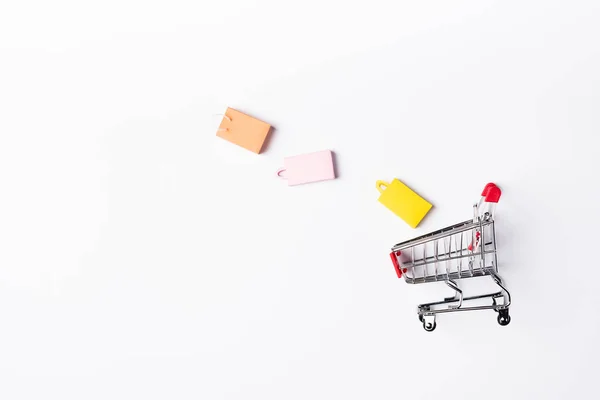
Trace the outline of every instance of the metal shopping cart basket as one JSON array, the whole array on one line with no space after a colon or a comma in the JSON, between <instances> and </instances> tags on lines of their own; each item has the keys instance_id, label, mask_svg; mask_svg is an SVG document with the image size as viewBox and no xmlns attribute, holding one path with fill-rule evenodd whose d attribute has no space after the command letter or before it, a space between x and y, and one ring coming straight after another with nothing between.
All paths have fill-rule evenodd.
<instances>
[{"instance_id":1,"label":"metal shopping cart basket","mask_svg":"<svg viewBox=\"0 0 600 400\"><path fill-rule=\"evenodd\" d=\"M393 247L390 256L399 279L403 276L408 285L433 282L443 282L455 291L455 296L440 301L418 305L418 316L426 331L433 331L436 327L436 314L453 312L492 309L498 312L498 323L504 326L510 323L509 309L511 297L498 274L497 256L494 220L495 207L501 195L501 190L494 183L489 183L485 188L478 203L473 206L473 218L446 228L398 244ZM497 292L468 297L463 297L463 293L456 282L458 279L488 276L502 289ZM484 301L490 299L491 305L466 305Z\"/></svg>"}]
</instances>

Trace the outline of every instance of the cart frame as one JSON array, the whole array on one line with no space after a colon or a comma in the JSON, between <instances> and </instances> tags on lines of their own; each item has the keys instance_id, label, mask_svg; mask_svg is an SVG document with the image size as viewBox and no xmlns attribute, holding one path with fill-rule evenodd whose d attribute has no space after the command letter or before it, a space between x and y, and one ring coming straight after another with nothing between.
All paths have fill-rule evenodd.
<instances>
[{"instance_id":1,"label":"cart frame","mask_svg":"<svg viewBox=\"0 0 600 400\"><path fill-rule=\"evenodd\" d=\"M488 183L485 188L478 203L473 206L473 218L469 220L396 244L390 254L398 278L404 277L405 283L412 284L443 282L455 291L455 295L436 302L420 304L416 311L425 331L433 331L436 327L436 315L444 313L492 309L498 313L497 322L503 326L510 324L509 307L511 303L511 296L498 273L495 226L493 215L502 191L493 183ZM464 297L456 281L460 279L489 276L500 289L496 292ZM480 299L491 299L491 305L466 305Z\"/></svg>"}]
</instances>

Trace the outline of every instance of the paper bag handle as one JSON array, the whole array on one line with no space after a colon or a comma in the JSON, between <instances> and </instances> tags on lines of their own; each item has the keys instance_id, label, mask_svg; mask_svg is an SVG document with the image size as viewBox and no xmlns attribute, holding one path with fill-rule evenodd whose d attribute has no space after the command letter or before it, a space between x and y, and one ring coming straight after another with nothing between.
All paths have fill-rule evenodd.
<instances>
[{"instance_id":1,"label":"paper bag handle","mask_svg":"<svg viewBox=\"0 0 600 400\"><path fill-rule=\"evenodd\" d=\"M277 176L283 179L287 179L286 177L281 175L281 173L285 172L286 170L285 168L281 168L276 172Z\"/></svg>"},{"instance_id":2,"label":"paper bag handle","mask_svg":"<svg viewBox=\"0 0 600 400\"><path fill-rule=\"evenodd\" d=\"M390 184L389 182L381 180L377 180L376 183L376 187L380 193L383 193L384 191ZM383 186L384 188L381 187Z\"/></svg>"}]
</instances>

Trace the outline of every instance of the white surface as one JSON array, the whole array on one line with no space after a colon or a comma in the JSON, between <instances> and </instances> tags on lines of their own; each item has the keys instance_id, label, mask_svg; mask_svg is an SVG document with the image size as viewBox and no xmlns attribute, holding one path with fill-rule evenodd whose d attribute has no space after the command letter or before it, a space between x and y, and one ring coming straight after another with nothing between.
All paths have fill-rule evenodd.
<instances>
[{"instance_id":1,"label":"white surface","mask_svg":"<svg viewBox=\"0 0 600 400\"><path fill-rule=\"evenodd\" d=\"M58 0L52 2L2 1L0 18L0 399L539 399L595 398L599 344L597 260L585 261L597 242L600 103L600 8L597 1L368 1L307 1L293 4L279 1L106 1L94 3ZM411 287L396 279L387 252L394 243L470 217L470 206L488 180L497 182L505 191L497 215L501 272L514 296L511 326L499 327L492 311L441 316L435 333L424 333L415 313L416 304L452 294L442 284ZM214 137L221 113L229 105L268 121L277 128L266 152L260 157ZM291 189L273 176L285 156L326 149L337 152L340 179ZM402 179L436 206L415 232L377 202L376 179ZM491 287L485 282L465 282L466 291Z\"/></svg>"}]
</instances>

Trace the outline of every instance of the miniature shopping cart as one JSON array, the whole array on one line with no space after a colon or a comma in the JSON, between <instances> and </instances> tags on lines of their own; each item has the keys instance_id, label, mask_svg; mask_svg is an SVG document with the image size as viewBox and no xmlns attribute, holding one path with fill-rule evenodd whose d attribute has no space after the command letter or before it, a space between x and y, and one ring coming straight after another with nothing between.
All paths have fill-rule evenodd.
<instances>
[{"instance_id":1,"label":"miniature shopping cart","mask_svg":"<svg viewBox=\"0 0 600 400\"><path fill-rule=\"evenodd\" d=\"M435 282L443 282L455 291L455 296L436 302L418 305L418 316L426 331L433 331L436 327L436 314L453 312L492 309L498 313L498 323L504 326L510 323L509 309L511 298L498 273L496 242L493 216L496 205L501 195L501 190L494 183L489 183L485 188L478 203L473 206L473 218L446 228L398 244L393 247L390 256L399 279L403 276L407 283L412 284ZM497 292L463 298L463 293L456 283L458 279L490 276L501 290ZM489 299L492 304L482 305L472 305Z\"/></svg>"}]
</instances>

